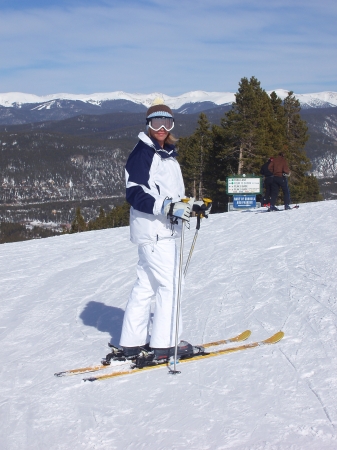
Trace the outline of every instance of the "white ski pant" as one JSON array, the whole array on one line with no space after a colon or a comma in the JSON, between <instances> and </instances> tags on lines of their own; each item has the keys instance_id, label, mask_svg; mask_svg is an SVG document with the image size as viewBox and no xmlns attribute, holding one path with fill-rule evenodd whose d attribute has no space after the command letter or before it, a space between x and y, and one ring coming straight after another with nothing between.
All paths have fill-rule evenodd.
<instances>
[{"instance_id":1,"label":"white ski pant","mask_svg":"<svg viewBox=\"0 0 337 450\"><path fill-rule=\"evenodd\" d=\"M179 269L179 249L175 239L163 239L155 243L143 244L138 247L139 259L137 267L138 278L132 290L126 307L123 324L120 345L124 347L140 346L149 343L152 348L162 348L173 347L175 343L176 317L176 305L178 289ZM151 339L150 336L151 314L151 302L155 297L155 308L152 322ZM179 323L179 336L182 330L182 321L180 316Z\"/></svg>"}]
</instances>

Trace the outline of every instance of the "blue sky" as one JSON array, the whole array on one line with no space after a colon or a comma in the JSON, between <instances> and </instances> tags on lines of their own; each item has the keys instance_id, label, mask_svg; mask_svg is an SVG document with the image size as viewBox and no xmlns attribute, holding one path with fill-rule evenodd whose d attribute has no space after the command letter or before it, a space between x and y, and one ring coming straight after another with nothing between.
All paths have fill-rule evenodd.
<instances>
[{"instance_id":1,"label":"blue sky","mask_svg":"<svg viewBox=\"0 0 337 450\"><path fill-rule=\"evenodd\" d=\"M337 0L213 0L0 0L0 92L18 91L35 94L112 92L119 90L132 93L162 92L168 95L176 95L195 90L236 92L240 78L256 76L265 90L282 88L299 93L318 92L328 90L337 91Z\"/></svg>"}]
</instances>

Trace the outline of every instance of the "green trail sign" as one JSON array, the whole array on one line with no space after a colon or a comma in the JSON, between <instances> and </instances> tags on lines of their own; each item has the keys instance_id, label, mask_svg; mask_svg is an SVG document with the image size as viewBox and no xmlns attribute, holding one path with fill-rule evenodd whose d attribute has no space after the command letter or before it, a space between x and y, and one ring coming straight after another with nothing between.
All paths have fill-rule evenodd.
<instances>
[{"instance_id":1,"label":"green trail sign","mask_svg":"<svg viewBox=\"0 0 337 450\"><path fill-rule=\"evenodd\" d=\"M227 195L246 194L261 194L263 191L263 186L262 177L253 175L249 175L242 174L244 175L234 175L226 178L226 191Z\"/></svg>"}]
</instances>

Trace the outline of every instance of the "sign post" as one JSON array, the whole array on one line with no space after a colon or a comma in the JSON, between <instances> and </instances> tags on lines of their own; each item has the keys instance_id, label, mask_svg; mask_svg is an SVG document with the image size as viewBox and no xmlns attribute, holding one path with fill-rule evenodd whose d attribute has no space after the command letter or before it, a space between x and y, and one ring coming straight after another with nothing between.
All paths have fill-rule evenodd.
<instances>
[{"instance_id":1,"label":"sign post","mask_svg":"<svg viewBox=\"0 0 337 450\"><path fill-rule=\"evenodd\" d=\"M256 196L254 195L234 195L233 198L233 208L246 208L255 208L256 206Z\"/></svg>"},{"instance_id":2,"label":"sign post","mask_svg":"<svg viewBox=\"0 0 337 450\"><path fill-rule=\"evenodd\" d=\"M263 193L263 186L262 177L248 174L248 175L242 174L244 175L235 175L227 177L226 184L226 194L233 197L233 202L228 202L228 211L244 209L256 208L261 206L261 204L256 202L256 195Z\"/></svg>"}]
</instances>

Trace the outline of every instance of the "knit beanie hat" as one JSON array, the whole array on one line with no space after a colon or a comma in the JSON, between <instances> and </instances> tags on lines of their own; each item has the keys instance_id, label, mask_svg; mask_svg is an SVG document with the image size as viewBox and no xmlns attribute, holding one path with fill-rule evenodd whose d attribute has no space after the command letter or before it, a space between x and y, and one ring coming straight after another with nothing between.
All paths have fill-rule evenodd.
<instances>
[{"instance_id":1,"label":"knit beanie hat","mask_svg":"<svg viewBox=\"0 0 337 450\"><path fill-rule=\"evenodd\" d=\"M171 108L164 104L163 99L159 98L156 98L148 109L147 111L146 118L148 119L152 117L168 117L173 118L173 114Z\"/></svg>"}]
</instances>

